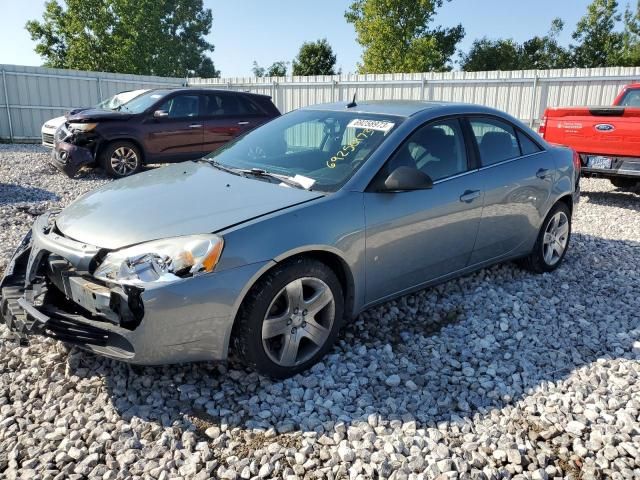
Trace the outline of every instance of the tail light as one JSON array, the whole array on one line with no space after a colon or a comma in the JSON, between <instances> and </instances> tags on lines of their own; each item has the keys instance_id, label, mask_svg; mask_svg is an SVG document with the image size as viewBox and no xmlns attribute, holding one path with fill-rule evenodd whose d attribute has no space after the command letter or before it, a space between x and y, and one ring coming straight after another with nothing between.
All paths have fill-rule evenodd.
<instances>
[{"instance_id":1,"label":"tail light","mask_svg":"<svg viewBox=\"0 0 640 480\"><path fill-rule=\"evenodd\" d=\"M578 174L580 174L581 168L582 167L581 158L578 152L574 150L572 150L573 154L573 161L575 169Z\"/></svg>"},{"instance_id":2,"label":"tail light","mask_svg":"<svg viewBox=\"0 0 640 480\"><path fill-rule=\"evenodd\" d=\"M539 134L544 138L546 130L546 123L547 119L545 116L541 121L538 130Z\"/></svg>"}]
</instances>

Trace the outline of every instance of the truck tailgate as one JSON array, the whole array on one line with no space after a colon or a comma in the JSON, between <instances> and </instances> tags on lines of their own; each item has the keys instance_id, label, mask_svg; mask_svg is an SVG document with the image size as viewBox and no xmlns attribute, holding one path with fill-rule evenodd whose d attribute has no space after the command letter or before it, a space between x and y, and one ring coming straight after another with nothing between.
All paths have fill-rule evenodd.
<instances>
[{"instance_id":1,"label":"truck tailgate","mask_svg":"<svg viewBox=\"0 0 640 480\"><path fill-rule=\"evenodd\" d=\"M592 108L584 107L550 108L545 112L546 122L544 129L544 137L548 142L572 147L580 153L585 153L624 157L640 157L640 108L618 107L596 107Z\"/></svg>"}]
</instances>

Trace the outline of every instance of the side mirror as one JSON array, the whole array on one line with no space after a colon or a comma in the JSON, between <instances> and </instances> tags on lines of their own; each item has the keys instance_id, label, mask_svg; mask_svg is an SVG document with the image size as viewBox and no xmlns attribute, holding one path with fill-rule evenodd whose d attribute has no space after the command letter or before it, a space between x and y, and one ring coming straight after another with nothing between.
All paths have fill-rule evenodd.
<instances>
[{"instance_id":1,"label":"side mirror","mask_svg":"<svg viewBox=\"0 0 640 480\"><path fill-rule=\"evenodd\" d=\"M400 166L391 172L384 182L383 191L393 192L429 189L433 187L433 180L426 174L416 168L405 166Z\"/></svg>"},{"instance_id":2,"label":"side mirror","mask_svg":"<svg viewBox=\"0 0 640 480\"><path fill-rule=\"evenodd\" d=\"M154 118L161 118L168 117L169 114L170 113L164 110L155 110L153 114Z\"/></svg>"}]
</instances>

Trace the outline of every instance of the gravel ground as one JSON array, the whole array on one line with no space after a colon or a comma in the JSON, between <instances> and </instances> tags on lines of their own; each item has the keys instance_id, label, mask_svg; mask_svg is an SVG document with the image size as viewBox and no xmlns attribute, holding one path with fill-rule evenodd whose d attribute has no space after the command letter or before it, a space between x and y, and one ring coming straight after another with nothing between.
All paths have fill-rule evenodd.
<instances>
[{"instance_id":1,"label":"gravel ground","mask_svg":"<svg viewBox=\"0 0 640 480\"><path fill-rule=\"evenodd\" d=\"M350 478L533 478L640 478L640 196L615 190L606 180L584 180L582 203L577 207L571 248L563 266L553 274L538 276L523 272L511 264L497 266L364 312L344 333L333 353L309 372L279 383L223 365L203 364L157 368L135 368L65 347L51 340L35 339L28 348L8 342L6 328L0 327L0 478L197 478ZM108 180L96 172L71 181L48 167L41 147L1 145L0 150L0 269L36 214L53 205L65 203Z\"/></svg>"}]
</instances>

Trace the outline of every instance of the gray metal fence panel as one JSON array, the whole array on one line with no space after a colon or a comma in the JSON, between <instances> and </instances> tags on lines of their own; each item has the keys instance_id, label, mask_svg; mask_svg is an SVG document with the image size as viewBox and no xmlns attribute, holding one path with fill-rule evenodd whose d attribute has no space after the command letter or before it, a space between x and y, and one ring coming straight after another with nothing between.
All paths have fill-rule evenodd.
<instances>
[{"instance_id":1,"label":"gray metal fence panel","mask_svg":"<svg viewBox=\"0 0 640 480\"><path fill-rule=\"evenodd\" d=\"M0 139L20 141L25 140L34 140L40 138L40 128L45 121L62 114L72 108L95 105L104 99L124 90L165 86L179 86L184 84L185 79L98 72L93 72L12 65L0 65L1 76L0 81Z\"/></svg>"},{"instance_id":2,"label":"gray metal fence panel","mask_svg":"<svg viewBox=\"0 0 640 480\"><path fill-rule=\"evenodd\" d=\"M640 67L610 67L612 68L476 72L457 72L435 73L346 75L299 77L243 77L212 79L189 78L189 85L251 92L269 95L282 113L312 104L351 100L355 93L360 100L404 99L409 100L441 100L482 104L504 110L534 127L547 106L574 105L609 106L619 90L626 84L640 80ZM8 65L0 65L2 73L0 91L0 139L26 140L39 138L40 127L48 119L59 115L71 108L92 105L120 91L139 88L182 85L185 79L79 71Z\"/></svg>"},{"instance_id":3,"label":"gray metal fence panel","mask_svg":"<svg viewBox=\"0 0 640 480\"><path fill-rule=\"evenodd\" d=\"M189 85L249 91L271 95L277 107L284 113L307 105L336 101L350 101L355 92L359 100L380 100L387 99L452 101L482 104L503 110L533 126L537 124L546 107L565 105L590 105L599 106L610 105L618 92L625 84L640 80L640 68L630 67L613 67L609 68L506 71L482 72L457 72L413 74L377 74L361 75L351 74L332 76L254 78L250 77L215 79L190 79Z\"/></svg>"}]
</instances>

